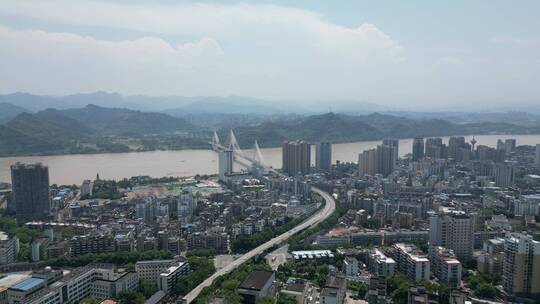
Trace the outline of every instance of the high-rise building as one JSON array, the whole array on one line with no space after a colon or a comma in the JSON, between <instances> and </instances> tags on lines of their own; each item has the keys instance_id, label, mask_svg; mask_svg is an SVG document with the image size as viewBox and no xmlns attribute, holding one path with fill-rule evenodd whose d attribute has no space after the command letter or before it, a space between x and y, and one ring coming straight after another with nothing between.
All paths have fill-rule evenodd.
<instances>
[{"instance_id":1,"label":"high-rise building","mask_svg":"<svg viewBox=\"0 0 540 304\"><path fill-rule=\"evenodd\" d=\"M39 163L35 164L25 164L17 163L11 166L12 194L12 203L15 207L17 221L22 222L32 220L39 220L47 218L49 215L50 208L49 185L49 174L48 167Z\"/></svg>"},{"instance_id":2,"label":"high-rise building","mask_svg":"<svg viewBox=\"0 0 540 304\"><path fill-rule=\"evenodd\" d=\"M497 142L497 150L505 151L506 150L505 143L500 139L498 139Z\"/></svg>"},{"instance_id":3,"label":"high-rise building","mask_svg":"<svg viewBox=\"0 0 540 304\"><path fill-rule=\"evenodd\" d=\"M366 175L373 175L377 174L377 150L375 149L369 149L371 150L366 150L359 154L359 173L361 176Z\"/></svg>"},{"instance_id":4,"label":"high-rise building","mask_svg":"<svg viewBox=\"0 0 540 304\"><path fill-rule=\"evenodd\" d=\"M456 160L460 151L460 149L464 147L465 143L465 138L463 137L452 137L449 139L448 146L448 157L453 159Z\"/></svg>"},{"instance_id":5,"label":"high-rise building","mask_svg":"<svg viewBox=\"0 0 540 304\"><path fill-rule=\"evenodd\" d=\"M311 145L304 141L296 140L298 141L292 141L284 142L282 146L282 168L283 172L289 175L293 176L297 174L307 174L310 172L311 162Z\"/></svg>"},{"instance_id":6,"label":"high-rise building","mask_svg":"<svg viewBox=\"0 0 540 304\"><path fill-rule=\"evenodd\" d=\"M540 295L540 242L533 240L532 236L525 234L511 234L505 239L504 248L503 281L503 286L506 292L517 295L530 296L534 296L538 298Z\"/></svg>"},{"instance_id":7,"label":"high-rise building","mask_svg":"<svg viewBox=\"0 0 540 304\"><path fill-rule=\"evenodd\" d=\"M393 172L395 164L395 155L393 147L383 145L379 145L376 149L365 150L365 151L359 154L359 171L360 175L370 175L381 174L385 176Z\"/></svg>"},{"instance_id":8,"label":"high-rise building","mask_svg":"<svg viewBox=\"0 0 540 304\"><path fill-rule=\"evenodd\" d=\"M382 144L385 146L389 146L393 148L394 148L394 155L395 161L399 160L399 140L395 138L384 138Z\"/></svg>"},{"instance_id":9,"label":"high-rise building","mask_svg":"<svg viewBox=\"0 0 540 304\"><path fill-rule=\"evenodd\" d=\"M537 144L536 147L536 163L539 164L540 164L540 144Z\"/></svg>"},{"instance_id":10,"label":"high-rise building","mask_svg":"<svg viewBox=\"0 0 540 304\"><path fill-rule=\"evenodd\" d=\"M421 160L424 156L425 153L424 148L424 138L414 138L413 142L412 151L412 160L415 161Z\"/></svg>"},{"instance_id":11,"label":"high-rise building","mask_svg":"<svg viewBox=\"0 0 540 304\"><path fill-rule=\"evenodd\" d=\"M179 196L177 204L177 208L178 218L181 219L190 219L193 214L194 214L196 207L196 202L191 191L183 191L183 193Z\"/></svg>"},{"instance_id":12,"label":"high-rise building","mask_svg":"<svg viewBox=\"0 0 540 304\"><path fill-rule=\"evenodd\" d=\"M504 162L506 163L497 163L495 166L495 182L496 186L501 187L509 187L513 186L515 177L515 168L513 164L508 162Z\"/></svg>"},{"instance_id":13,"label":"high-rise building","mask_svg":"<svg viewBox=\"0 0 540 304\"><path fill-rule=\"evenodd\" d=\"M316 168L322 170L328 171L331 170L332 162L332 144L329 142L321 142L317 144L316 149Z\"/></svg>"},{"instance_id":14,"label":"high-rise building","mask_svg":"<svg viewBox=\"0 0 540 304\"><path fill-rule=\"evenodd\" d=\"M431 213L429 220L430 225L429 236L430 245L435 246L442 246L452 250L457 257L462 261L467 261L471 259L473 254L474 232L473 218L464 212L445 208L438 213Z\"/></svg>"},{"instance_id":15,"label":"high-rise building","mask_svg":"<svg viewBox=\"0 0 540 304\"><path fill-rule=\"evenodd\" d=\"M221 181L225 181L227 176L231 174L233 171L233 163L234 159L233 155L233 151L229 149L222 151L219 152L218 167L219 165L219 178Z\"/></svg>"},{"instance_id":16,"label":"high-rise building","mask_svg":"<svg viewBox=\"0 0 540 304\"><path fill-rule=\"evenodd\" d=\"M516 146L516 139L506 139L504 145L505 143L505 151L507 155L512 153L515 150Z\"/></svg>"},{"instance_id":17,"label":"high-rise building","mask_svg":"<svg viewBox=\"0 0 540 304\"><path fill-rule=\"evenodd\" d=\"M80 195L81 197L92 196L93 192L93 185L94 185L93 181L88 180L84 180L81 186L80 193Z\"/></svg>"},{"instance_id":18,"label":"high-rise building","mask_svg":"<svg viewBox=\"0 0 540 304\"><path fill-rule=\"evenodd\" d=\"M427 140L426 138L425 149L425 156L427 157L439 159L437 158L443 158L444 154L444 147L443 143L442 138L428 138Z\"/></svg>"},{"instance_id":19,"label":"high-rise building","mask_svg":"<svg viewBox=\"0 0 540 304\"><path fill-rule=\"evenodd\" d=\"M396 161L395 154L395 148L391 146L379 145L377 148L377 171L384 176L388 175L394 171Z\"/></svg>"}]
</instances>

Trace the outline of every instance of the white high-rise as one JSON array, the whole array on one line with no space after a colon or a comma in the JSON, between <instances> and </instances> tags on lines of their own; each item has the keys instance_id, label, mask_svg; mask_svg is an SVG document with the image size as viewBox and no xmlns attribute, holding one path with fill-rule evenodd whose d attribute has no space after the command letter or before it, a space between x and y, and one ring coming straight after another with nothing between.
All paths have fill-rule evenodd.
<instances>
[{"instance_id":1,"label":"white high-rise","mask_svg":"<svg viewBox=\"0 0 540 304\"><path fill-rule=\"evenodd\" d=\"M219 168L219 178L222 182L226 180L226 176L232 173L233 171L233 151L231 150L220 151L219 154L218 164Z\"/></svg>"},{"instance_id":2,"label":"white high-rise","mask_svg":"<svg viewBox=\"0 0 540 304\"><path fill-rule=\"evenodd\" d=\"M430 226L429 237L430 245L441 246L453 250L454 254L462 261L466 261L472 258L473 250L473 233L474 235L473 219L463 211L458 211L445 208L438 213L432 213L429 218Z\"/></svg>"}]
</instances>

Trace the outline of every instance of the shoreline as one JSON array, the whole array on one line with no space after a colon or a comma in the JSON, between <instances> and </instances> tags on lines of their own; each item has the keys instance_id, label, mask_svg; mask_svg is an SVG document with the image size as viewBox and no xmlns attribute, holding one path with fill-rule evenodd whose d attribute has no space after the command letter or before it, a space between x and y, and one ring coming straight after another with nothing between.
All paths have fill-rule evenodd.
<instances>
[{"instance_id":1,"label":"shoreline","mask_svg":"<svg viewBox=\"0 0 540 304\"><path fill-rule=\"evenodd\" d=\"M139 153L164 152L191 151L201 151L212 150L209 144L208 147L198 147L175 149L164 149L142 150L116 151L96 151L85 153L37 153L25 154L27 153L20 154L0 155L0 159L19 158L44 157L69 156L105 155L108 154L114 155L132 153L134 154ZM459 134L425 136L424 138L440 137L469 136L521 136L540 135L540 133L500 133L481 133ZM380 141L384 138L376 138L372 139L365 139L350 141L340 141L332 142L332 144L348 144L364 142ZM260 149L271 149L280 148L280 144L275 146L260 146ZM415 137L393 137L399 140L409 140ZM250 149L242 148L246 150L252 150Z\"/></svg>"}]
</instances>

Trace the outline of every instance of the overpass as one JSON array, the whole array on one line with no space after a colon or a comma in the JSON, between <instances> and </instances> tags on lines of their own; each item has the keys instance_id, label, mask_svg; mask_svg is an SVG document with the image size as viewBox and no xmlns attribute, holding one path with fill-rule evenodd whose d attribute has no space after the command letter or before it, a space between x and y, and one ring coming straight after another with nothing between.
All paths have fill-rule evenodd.
<instances>
[{"instance_id":1,"label":"overpass","mask_svg":"<svg viewBox=\"0 0 540 304\"><path fill-rule=\"evenodd\" d=\"M304 230L315 226L323 221L331 215L335 211L336 205L334 198L329 194L317 188L312 187L312 191L320 195L326 202L324 208L316 213L311 217L297 226L282 234L273 238L272 239L241 256L232 262L216 272L184 296L183 303L189 304L193 302L205 287L209 287L219 277L229 273L254 257L264 252L273 246L278 245L288 240L292 236Z\"/></svg>"}]
</instances>

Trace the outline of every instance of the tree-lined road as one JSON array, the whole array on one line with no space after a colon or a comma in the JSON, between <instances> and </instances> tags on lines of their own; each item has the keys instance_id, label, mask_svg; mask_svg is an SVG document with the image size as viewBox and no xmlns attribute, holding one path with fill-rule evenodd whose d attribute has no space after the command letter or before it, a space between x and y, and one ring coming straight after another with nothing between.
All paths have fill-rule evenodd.
<instances>
[{"instance_id":1,"label":"tree-lined road","mask_svg":"<svg viewBox=\"0 0 540 304\"><path fill-rule=\"evenodd\" d=\"M326 219L335 211L336 205L334 198L329 194L319 189L312 187L312 191L320 195L326 201L324 208L316 213L311 217L297 226L286 232L278 236L273 238L265 243L248 252L223 268L217 271L192 290L183 298L183 302L188 304L193 302L204 288L211 286L215 279L228 273L229 273L252 258L262 253L273 246L280 244L292 236L305 229L313 227Z\"/></svg>"}]
</instances>

